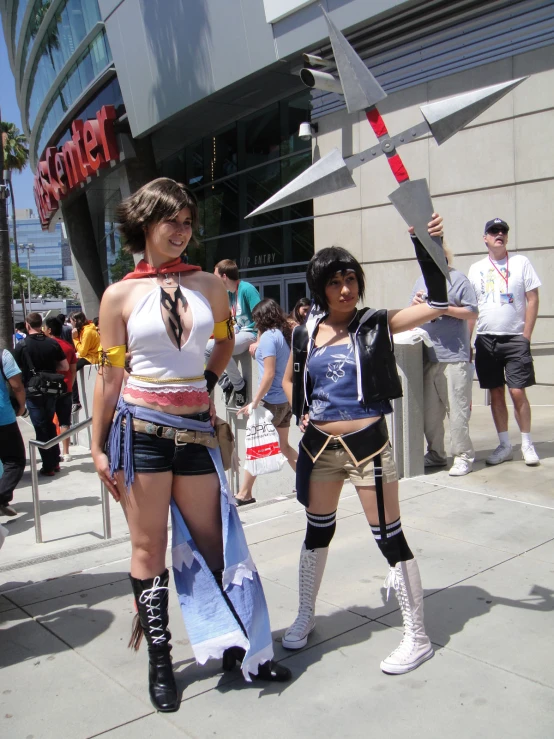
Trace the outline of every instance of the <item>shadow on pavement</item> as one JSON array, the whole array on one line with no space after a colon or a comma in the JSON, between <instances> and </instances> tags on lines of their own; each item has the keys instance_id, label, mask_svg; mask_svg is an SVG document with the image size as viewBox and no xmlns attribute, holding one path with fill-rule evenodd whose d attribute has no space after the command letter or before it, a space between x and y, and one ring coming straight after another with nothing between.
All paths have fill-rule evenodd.
<instances>
[{"instance_id":1,"label":"shadow on pavement","mask_svg":"<svg viewBox=\"0 0 554 739\"><path fill-rule=\"evenodd\" d=\"M41 517L50 513L69 510L83 506L87 507L100 506L102 501L99 495L67 499L53 500L42 498L40 501L40 507ZM13 504L19 515L11 519L4 520L1 524L8 528L11 535L22 533L34 527L34 512L32 502L18 502L14 500ZM45 538L45 541L53 541L58 539L52 538Z\"/></svg>"}]
</instances>

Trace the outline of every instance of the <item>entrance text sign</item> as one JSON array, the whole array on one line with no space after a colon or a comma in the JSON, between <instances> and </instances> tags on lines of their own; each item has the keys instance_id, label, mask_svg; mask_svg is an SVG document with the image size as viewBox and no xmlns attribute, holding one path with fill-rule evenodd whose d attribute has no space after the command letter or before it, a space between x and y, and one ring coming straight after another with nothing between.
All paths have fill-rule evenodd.
<instances>
[{"instance_id":1,"label":"entrance text sign","mask_svg":"<svg viewBox=\"0 0 554 739\"><path fill-rule=\"evenodd\" d=\"M113 105L102 106L96 115L96 119L88 120L75 120L72 124L72 138L63 145L59 151L55 146L47 148L43 158L38 165L34 180L34 194L42 229L46 230L62 199L78 186L100 169L109 166L110 162L119 160L119 153L113 125L117 115Z\"/></svg>"}]
</instances>

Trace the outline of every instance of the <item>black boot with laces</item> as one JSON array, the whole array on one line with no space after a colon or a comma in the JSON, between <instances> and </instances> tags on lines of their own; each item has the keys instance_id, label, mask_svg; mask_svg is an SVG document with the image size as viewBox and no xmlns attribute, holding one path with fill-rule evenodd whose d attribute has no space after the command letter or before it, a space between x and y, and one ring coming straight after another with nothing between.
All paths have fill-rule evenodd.
<instances>
[{"instance_id":1,"label":"black boot with laces","mask_svg":"<svg viewBox=\"0 0 554 739\"><path fill-rule=\"evenodd\" d=\"M137 651L144 633L148 644L149 662L149 693L152 704L159 712L173 712L178 710L180 702L172 666L170 641L171 635L168 629L168 590L169 574L167 568L161 575L151 579L141 580L130 576L137 609L129 646Z\"/></svg>"}]
</instances>

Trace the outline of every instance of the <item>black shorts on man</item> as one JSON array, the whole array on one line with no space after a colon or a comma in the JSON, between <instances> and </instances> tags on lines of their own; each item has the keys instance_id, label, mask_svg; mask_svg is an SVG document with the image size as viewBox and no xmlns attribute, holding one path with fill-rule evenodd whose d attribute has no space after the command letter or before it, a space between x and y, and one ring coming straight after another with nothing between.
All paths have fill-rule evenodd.
<instances>
[{"instance_id":1,"label":"black shorts on man","mask_svg":"<svg viewBox=\"0 0 554 739\"><path fill-rule=\"evenodd\" d=\"M480 387L484 389L491 389L503 386L507 384L509 388L525 388L536 384L533 361L530 349L530 342L522 335L505 335L479 334L476 339L475 346L475 365Z\"/></svg>"}]
</instances>

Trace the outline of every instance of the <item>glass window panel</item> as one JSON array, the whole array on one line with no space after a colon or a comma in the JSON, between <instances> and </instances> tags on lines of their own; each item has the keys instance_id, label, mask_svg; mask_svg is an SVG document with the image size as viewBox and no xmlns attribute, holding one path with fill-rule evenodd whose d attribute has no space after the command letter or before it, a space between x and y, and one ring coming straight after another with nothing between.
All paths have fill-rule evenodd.
<instances>
[{"instance_id":1,"label":"glass window panel","mask_svg":"<svg viewBox=\"0 0 554 739\"><path fill-rule=\"evenodd\" d=\"M186 149L186 161L187 175L185 182L191 187L197 187L205 183L204 170L204 156L203 143L201 140Z\"/></svg>"},{"instance_id":2,"label":"glass window panel","mask_svg":"<svg viewBox=\"0 0 554 739\"><path fill-rule=\"evenodd\" d=\"M247 264L241 263L241 266L246 266L249 268L265 265L271 266L284 263L283 256L284 252L283 245L283 229L279 227L268 229L264 229L256 231L253 230L243 235L244 242L243 247L248 255Z\"/></svg>"},{"instance_id":3,"label":"glass window panel","mask_svg":"<svg viewBox=\"0 0 554 739\"><path fill-rule=\"evenodd\" d=\"M232 259L239 263L240 249L240 237L236 235L231 237L220 238L203 244L204 260L203 268L207 271L213 272L215 265L223 259Z\"/></svg>"},{"instance_id":4,"label":"glass window panel","mask_svg":"<svg viewBox=\"0 0 554 739\"><path fill-rule=\"evenodd\" d=\"M278 104L274 104L261 112L243 119L245 141L245 168L262 164L280 156L280 133L279 110Z\"/></svg>"},{"instance_id":5,"label":"glass window panel","mask_svg":"<svg viewBox=\"0 0 554 739\"><path fill-rule=\"evenodd\" d=\"M85 89L91 83L94 78L94 72L90 55L87 55L80 60L77 67L78 68L81 88L81 91Z\"/></svg>"},{"instance_id":6,"label":"glass window panel","mask_svg":"<svg viewBox=\"0 0 554 739\"><path fill-rule=\"evenodd\" d=\"M308 149L311 150L311 141L304 141L298 137L299 123L311 121L310 91L306 90L293 98L281 103L282 109L282 113L281 118L283 126L281 148L281 153L283 156Z\"/></svg>"},{"instance_id":7,"label":"glass window panel","mask_svg":"<svg viewBox=\"0 0 554 739\"><path fill-rule=\"evenodd\" d=\"M234 124L222 132L209 138L207 143L208 161L208 181L216 180L227 176L236 173L238 168L237 151L237 129L235 124Z\"/></svg>"},{"instance_id":8,"label":"glass window panel","mask_svg":"<svg viewBox=\"0 0 554 739\"><path fill-rule=\"evenodd\" d=\"M258 168L241 176L246 179L246 197L247 213L253 210L278 191L281 186L281 162L277 161L265 167ZM273 224L277 221L282 220L282 210L277 210L269 213L260 215L243 222L243 227L247 228Z\"/></svg>"},{"instance_id":9,"label":"glass window panel","mask_svg":"<svg viewBox=\"0 0 554 739\"><path fill-rule=\"evenodd\" d=\"M69 22L74 40L82 40L90 29L87 25L83 13L83 3L79 0L69 0L66 7ZM95 2L90 3L90 6L96 6Z\"/></svg>"},{"instance_id":10,"label":"glass window panel","mask_svg":"<svg viewBox=\"0 0 554 739\"><path fill-rule=\"evenodd\" d=\"M94 76L96 77L104 70L108 63L108 57L103 33L101 34L90 44L90 54L92 62Z\"/></svg>"},{"instance_id":11,"label":"glass window panel","mask_svg":"<svg viewBox=\"0 0 554 739\"><path fill-rule=\"evenodd\" d=\"M238 199L237 182L235 178L204 188L204 238L211 238L239 230L238 209Z\"/></svg>"}]
</instances>

